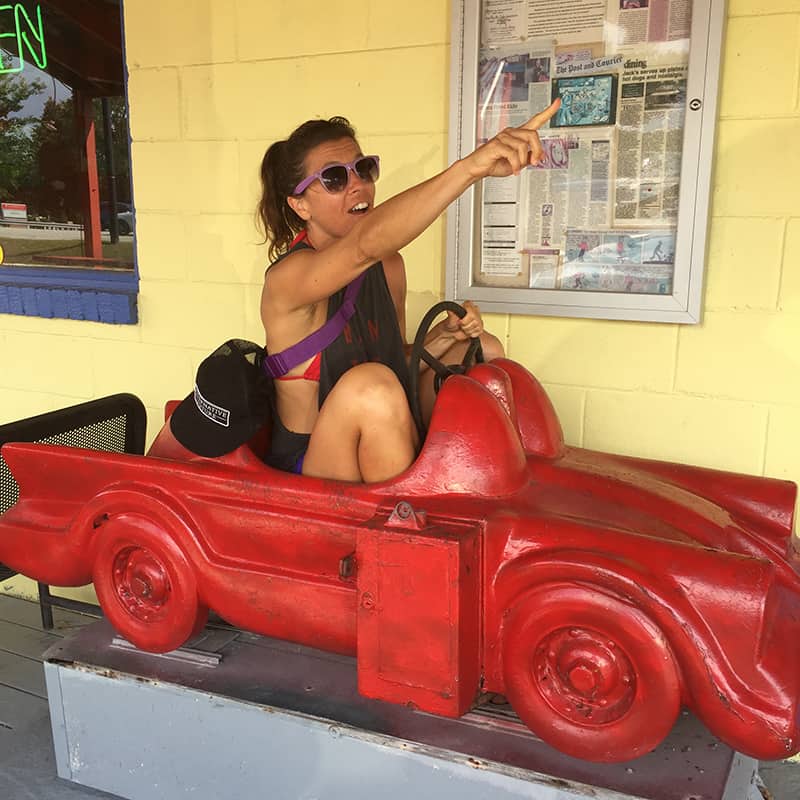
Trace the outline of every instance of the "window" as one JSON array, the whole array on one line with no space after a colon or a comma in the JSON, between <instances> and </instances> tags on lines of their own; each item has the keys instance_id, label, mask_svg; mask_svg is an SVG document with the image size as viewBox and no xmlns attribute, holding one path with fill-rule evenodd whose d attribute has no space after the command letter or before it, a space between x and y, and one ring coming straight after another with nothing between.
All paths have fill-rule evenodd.
<instances>
[{"instance_id":1,"label":"window","mask_svg":"<svg viewBox=\"0 0 800 800\"><path fill-rule=\"evenodd\" d=\"M505 127L518 125L559 97L561 109L539 132L544 151L544 162L511 179L486 179L464 195L449 213L447 297L477 300L485 311L691 323L699 322L706 237L723 14L721 0L591 0L576 4L567 0L458 0L454 3L451 135L451 158L458 158Z\"/></svg>"},{"instance_id":2,"label":"window","mask_svg":"<svg viewBox=\"0 0 800 800\"><path fill-rule=\"evenodd\" d=\"M123 323L136 323L135 225L131 190L128 121L125 93L120 0L57 0L4 3L0 0L0 312Z\"/></svg>"}]
</instances>

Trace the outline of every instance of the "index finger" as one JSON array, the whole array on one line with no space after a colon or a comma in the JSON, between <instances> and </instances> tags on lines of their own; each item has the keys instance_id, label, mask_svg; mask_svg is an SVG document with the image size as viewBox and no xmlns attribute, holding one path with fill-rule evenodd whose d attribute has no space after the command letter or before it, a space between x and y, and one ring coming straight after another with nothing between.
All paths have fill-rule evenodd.
<instances>
[{"instance_id":1,"label":"index finger","mask_svg":"<svg viewBox=\"0 0 800 800\"><path fill-rule=\"evenodd\" d=\"M561 98L556 98L547 108L532 117L524 124L520 127L530 130L537 130L555 115L560 107L561 103Z\"/></svg>"}]
</instances>

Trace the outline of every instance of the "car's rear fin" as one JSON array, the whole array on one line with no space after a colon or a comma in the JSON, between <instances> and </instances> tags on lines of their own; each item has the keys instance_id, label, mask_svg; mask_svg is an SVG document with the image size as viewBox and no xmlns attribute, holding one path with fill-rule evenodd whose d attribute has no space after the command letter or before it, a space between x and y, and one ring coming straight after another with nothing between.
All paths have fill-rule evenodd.
<instances>
[{"instance_id":1,"label":"car's rear fin","mask_svg":"<svg viewBox=\"0 0 800 800\"><path fill-rule=\"evenodd\" d=\"M15 442L2 446L2 454L18 486L20 499L29 500L42 498L51 503L67 500L70 504L85 502L108 481L104 460L121 456L65 446Z\"/></svg>"},{"instance_id":2,"label":"car's rear fin","mask_svg":"<svg viewBox=\"0 0 800 800\"><path fill-rule=\"evenodd\" d=\"M755 532L765 536L780 552L784 552L786 540L792 535L798 487L791 481L742 474L679 464L626 457L617 457L618 461L635 464L636 468L650 473L720 505L746 525L755 527Z\"/></svg>"}]
</instances>

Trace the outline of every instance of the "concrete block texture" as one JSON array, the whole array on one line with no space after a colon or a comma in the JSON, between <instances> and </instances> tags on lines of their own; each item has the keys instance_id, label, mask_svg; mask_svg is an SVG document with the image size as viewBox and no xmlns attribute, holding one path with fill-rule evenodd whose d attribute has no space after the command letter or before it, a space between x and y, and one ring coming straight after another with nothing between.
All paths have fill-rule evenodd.
<instances>
[{"instance_id":1,"label":"concrete block texture","mask_svg":"<svg viewBox=\"0 0 800 800\"><path fill-rule=\"evenodd\" d=\"M12 332L3 335L3 368L0 374L0 387L63 395L83 399L95 397L91 365L91 340L83 338Z\"/></svg>"},{"instance_id":2,"label":"concrete block texture","mask_svg":"<svg viewBox=\"0 0 800 800\"><path fill-rule=\"evenodd\" d=\"M788 117L721 120L718 126L712 212L715 216L736 217L785 217L796 216L800 210L800 196L796 188L800 182L800 151L791 144L800 140L800 114L796 113Z\"/></svg>"},{"instance_id":3,"label":"concrete block texture","mask_svg":"<svg viewBox=\"0 0 800 800\"><path fill-rule=\"evenodd\" d=\"M131 70L128 81L128 92L133 97L146 98L146 102L131 103L129 111L129 121L131 137L135 140L176 140L181 136L180 119L180 85L178 69L173 67L167 68L143 69Z\"/></svg>"},{"instance_id":4,"label":"concrete block texture","mask_svg":"<svg viewBox=\"0 0 800 800\"><path fill-rule=\"evenodd\" d=\"M768 14L800 13L800 0L729 0L728 7L728 13L730 17L749 16L756 16Z\"/></svg>"},{"instance_id":5,"label":"concrete block texture","mask_svg":"<svg viewBox=\"0 0 800 800\"><path fill-rule=\"evenodd\" d=\"M729 19L725 46L725 59L723 63L719 112L721 117L776 117L794 112L798 77L798 70L789 68L789 64L797 64L800 53L800 14L774 14L758 17L750 16Z\"/></svg>"},{"instance_id":6,"label":"concrete block texture","mask_svg":"<svg viewBox=\"0 0 800 800\"><path fill-rule=\"evenodd\" d=\"M161 281L165 280L180 281L188 280L188 246L186 216L178 212L159 212L137 211L136 222L139 275L144 280Z\"/></svg>"},{"instance_id":7,"label":"concrete block texture","mask_svg":"<svg viewBox=\"0 0 800 800\"><path fill-rule=\"evenodd\" d=\"M66 394L57 394L50 390L46 391L39 391L4 388L0 388L0 425L34 416L85 401L85 397L77 397Z\"/></svg>"},{"instance_id":8,"label":"concrete block texture","mask_svg":"<svg viewBox=\"0 0 800 800\"><path fill-rule=\"evenodd\" d=\"M446 132L449 77L449 49L444 45L428 45L415 48L324 54L287 59L191 66L182 71L181 96L183 122L186 139L260 139L271 140L285 136L305 119L343 115L352 120L361 132L392 133Z\"/></svg>"},{"instance_id":9,"label":"concrete block texture","mask_svg":"<svg viewBox=\"0 0 800 800\"><path fill-rule=\"evenodd\" d=\"M239 60L244 61L255 61L269 59L294 59L301 56L362 51L367 49L371 19L369 4L355 0L340 0L334 3L324 0L307 0L301 7L291 0L272 0L268 4L258 0L237 0L234 5ZM309 26L309 18L315 21Z\"/></svg>"},{"instance_id":10,"label":"concrete block texture","mask_svg":"<svg viewBox=\"0 0 800 800\"><path fill-rule=\"evenodd\" d=\"M171 399L183 398L192 391L194 380L194 370L192 366L190 352L183 348L141 343L131 344L97 341L92 344L92 369L95 392L100 396L129 391L133 375L137 384L137 395L145 405L163 409L165 402Z\"/></svg>"},{"instance_id":11,"label":"concrete block texture","mask_svg":"<svg viewBox=\"0 0 800 800\"><path fill-rule=\"evenodd\" d=\"M509 326L509 356L523 363L536 374L540 381L577 386L666 392L672 389L677 332L676 326L626 322L601 322L552 318L519 317L513 316Z\"/></svg>"},{"instance_id":12,"label":"concrete block texture","mask_svg":"<svg viewBox=\"0 0 800 800\"><path fill-rule=\"evenodd\" d=\"M565 441L568 445L580 447L584 446L584 423L586 411L586 404L588 391L581 388L550 384L545 384L544 387L555 409L560 421Z\"/></svg>"},{"instance_id":13,"label":"concrete block texture","mask_svg":"<svg viewBox=\"0 0 800 800\"><path fill-rule=\"evenodd\" d=\"M441 44L449 42L450 3L445 0L411 0L403 5L401 14L399 8L382 0L355 1L350 0L332 3L327 0L310 0L302 5L302 12L292 0L274 0L267 4L257 0L238 0L235 4L239 60L245 61L265 59L294 58L298 56L396 48L406 48L430 44ZM313 25L307 24L310 16L315 20Z\"/></svg>"},{"instance_id":14,"label":"concrete block texture","mask_svg":"<svg viewBox=\"0 0 800 800\"><path fill-rule=\"evenodd\" d=\"M788 406L770 407L765 456L765 470L767 474L777 477L794 480L800 475L800 449L798 445L800 441L800 417L795 406Z\"/></svg>"},{"instance_id":15,"label":"concrete block texture","mask_svg":"<svg viewBox=\"0 0 800 800\"><path fill-rule=\"evenodd\" d=\"M51 336L62 336L82 338L99 338L120 341L141 341L141 329L136 325L110 325L84 320L62 319L57 318L47 319L10 314L6 315L0 313L0 336L5 332L29 333L40 334Z\"/></svg>"},{"instance_id":16,"label":"concrete block texture","mask_svg":"<svg viewBox=\"0 0 800 800\"><path fill-rule=\"evenodd\" d=\"M200 141L160 142L133 142L132 149L136 209L151 211L234 213L239 210L241 191L238 180L239 170L239 149L234 141ZM137 179L136 175L150 175L152 179Z\"/></svg>"},{"instance_id":17,"label":"concrete block texture","mask_svg":"<svg viewBox=\"0 0 800 800\"><path fill-rule=\"evenodd\" d=\"M800 216L790 219L787 226L786 239L782 268L782 278L780 290L779 305L781 310L795 313L800 311ZM797 213L800 214L800 202Z\"/></svg>"},{"instance_id":18,"label":"concrete block texture","mask_svg":"<svg viewBox=\"0 0 800 800\"><path fill-rule=\"evenodd\" d=\"M712 220L706 270L705 308L709 310L736 309L751 309L774 310L777 306L781 277L785 222L783 218L721 217Z\"/></svg>"},{"instance_id":19,"label":"concrete block texture","mask_svg":"<svg viewBox=\"0 0 800 800\"><path fill-rule=\"evenodd\" d=\"M227 284L245 284L254 283L262 285L267 248L259 243L264 241L255 227L253 213L232 215L206 214L188 216L186 223L187 237L188 276L190 281Z\"/></svg>"},{"instance_id":20,"label":"concrete block texture","mask_svg":"<svg viewBox=\"0 0 800 800\"><path fill-rule=\"evenodd\" d=\"M641 457L695 464L701 466L761 475L763 469L764 440L767 427L767 409L758 404L699 397L677 397L673 395L638 392L617 392L589 390L587 394L584 436L584 446L601 451L620 452Z\"/></svg>"},{"instance_id":21,"label":"concrete block texture","mask_svg":"<svg viewBox=\"0 0 800 800\"><path fill-rule=\"evenodd\" d=\"M236 16L231 12L230 3L216 3L211 0L162 0L157 5L145 0L123 3L126 52L128 69L232 61L236 59Z\"/></svg>"},{"instance_id":22,"label":"concrete block texture","mask_svg":"<svg viewBox=\"0 0 800 800\"><path fill-rule=\"evenodd\" d=\"M240 337L244 326L245 292L243 286L223 284L162 282L154 283L143 281L140 290L140 315L142 320L144 341L149 344L165 344L210 352L217 346L228 339ZM137 384L143 379L139 375Z\"/></svg>"},{"instance_id":23,"label":"concrete block texture","mask_svg":"<svg viewBox=\"0 0 800 800\"><path fill-rule=\"evenodd\" d=\"M754 311L746 313L720 311L706 313L703 326L685 327L680 332L676 378L676 388L679 392L765 403L785 403L797 406L800 389L800 314L785 312L780 314Z\"/></svg>"}]
</instances>

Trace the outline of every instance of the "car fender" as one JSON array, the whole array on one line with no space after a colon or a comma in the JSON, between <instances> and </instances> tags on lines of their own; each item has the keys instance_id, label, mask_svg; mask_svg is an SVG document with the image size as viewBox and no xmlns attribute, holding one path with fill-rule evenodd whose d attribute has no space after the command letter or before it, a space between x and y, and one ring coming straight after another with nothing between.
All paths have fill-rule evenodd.
<instances>
[{"instance_id":1,"label":"car fender","mask_svg":"<svg viewBox=\"0 0 800 800\"><path fill-rule=\"evenodd\" d=\"M130 483L122 483L107 487L89 501L72 523L69 534L70 538L79 546L85 547L90 555L90 562L93 568L98 545L105 524L113 518L124 515L139 516L158 526L165 536L169 536L186 556L197 572L202 574L210 561L199 534L199 528L188 509L174 497L157 488ZM209 600L204 589L204 582L198 580L198 593L202 602L208 606Z\"/></svg>"},{"instance_id":2,"label":"car fender","mask_svg":"<svg viewBox=\"0 0 800 800\"><path fill-rule=\"evenodd\" d=\"M680 579L669 576L661 580L647 564L587 551L551 550L544 553L528 553L502 566L493 585L497 625L492 635L487 619L487 637L493 639L491 667L487 662L487 689L502 692L501 647L505 618L523 596L546 585L581 584L635 606L645 613L661 630L675 656L682 687L683 702L695 710L710 730L738 749L761 758L776 757L796 747L795 712L777 700L781 694L780 681L760 674L756 666L746 680L735 670L707 620L708 605L694 605L697 597L707 594L698 580L696 596L686 596ZM727 565L731 581L744 570L749 572L749 580L736 582L736 616L732 619L742 630L761 631L765 597L773 583L774 571L769 562L728 554L715 553L714 576L717 581ZM752 660L760 640L751 642L743 636L738 648L748 651Z\"/></svg>"},{"instance_id":3,"label":"car fender","mask_svg":"<svg viewBox=\"0 0 800 800\"><path fill-rule=\"evenodd\" d=\"M669 602L665 592L659 592L658 587L645 586L652 581L641 574L630 563L624 564L613 557L579 551L565 550L555 551L549 550L543 553L526 553L503 565L499 571L491 589L493 610L487 617L497 619L496 642L492 650L496 656L491 670L494 680L502 680L502 658L498 644L502 639L505 622L510 612L524 596L547 585L561 585L578 584L589 587L598 592L612 595L622 601L638 607L663 629L667 640L672 644L671 628L677 624L682 631L682 624L671 615L658 614L658 608Z\"/></svg>"}]
</instances>

